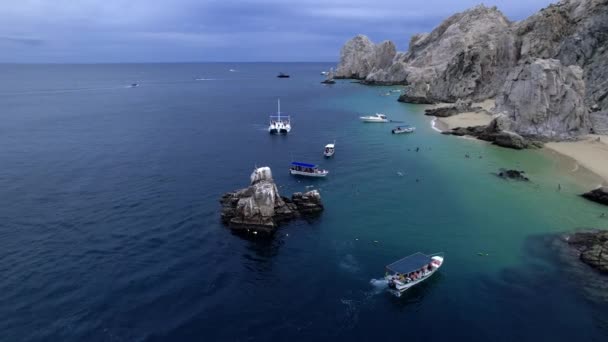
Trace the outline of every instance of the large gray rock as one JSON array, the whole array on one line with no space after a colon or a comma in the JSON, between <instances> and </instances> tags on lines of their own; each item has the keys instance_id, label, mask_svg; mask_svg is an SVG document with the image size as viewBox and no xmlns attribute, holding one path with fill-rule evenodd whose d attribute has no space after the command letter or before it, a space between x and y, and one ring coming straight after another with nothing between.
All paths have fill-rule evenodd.
<instances>
[{"instance_id":1,"label":"large gray rock","mask_svg":"<svg viewBox=\"0 0 608 342\"><path fill-rule=\"evenodd\" d=\"M280 196L277 187L272 178L270 167L262 167L254 170L250 177L250 187L224 194L220 200L222 207L221 216L222 222L228 225L234 230L248 232L256 234L259 232L268 235L274 233L280 223L296 218L320 213L324 209L319 192L315 190L304 193L295 193L291 199Z\"/></svg>"},{"instance_id":2,"label":"large gray rock","mask_svg":"<svg viewBox=\"0 0 608 342\"><path fill-rule=\"evenodd\" d=\"M584 78L587 84L586 91L586 103L590 107L597 103L602 109L608 109L608 51L607 47L608 37L608 0L566 0L551 5L519 23L515 27L516 39L520 49L520 54L522 58L530 57L559 59L564 66L577 65L584 69Z\"/></svg>"},{"instance_id":3,"label":"large gray rock","mask_svg":"<svg viewBox=\"0 0 608 342\"><path fill-rule=\"evenodd\" d=\"M336 78L347 78L360 79L364 80L369 74L378 72L390 68L396 53L396 46L390 41L385 41L376 45L367 37L363 35L358 35L346 43L342 48L340 58L340 63L336 72Z\"/></svg>"},{"instance_id":4,"label":"large gray rock","mask_svg":"<svg viewBox=\"0 0 608 342\"><path fill-rule=\"evenodd\" d=\"M344 75L358 78L369 84L405 84L406 88L398 101L413 103L428 104L439 102L454 102L460 98L477 101L498 96L502 99L502 111L515 122L511 132L521 136L536 135L542 138L561 139L592 131L599 133L608 132L608 0L564 0L542 10L521 22L511 23L499 10L481 5L449 17L431 32L413 35L406 53L394 53L389 49L379 55L387 57L379 59L375 46L366 38L359 36L348 42L343 49L340 64ZM593 120L584 112L593 109ZM387 65L390 56L393 56L391 65ZM551 61L539 60L558 60L561 65Z\"/></svg>"},{"instance_id":5,"label":"large gray rock","mask_svg":"<svg viewBox=\"0 0 608 342\"><path fill-rule=\"evenodd\" d=\"M608 273L608 231L592 231L586 231L578 232L565 238L568 244L578 249L580 253L580 260L599 271L604 273Z\"/></svg>"},{"instance_id":6,"label":"large gray rock","mask_svg":"<svg viewBox=\"0 0 608 342\"><path fill-rule=\"evenodd\" d=\"M561 139L584 133L588 133L590 126L589 114L584 102L585 90L585 84L582 78L582 71L580 67L574 65L567 67L563 66L559 60L549 59L532 59L521 63L511 71L500 93L496 98L496 111L505 113L512 123L510 129L515 132L524 135L556 139Z\"/></svg>"}]
</instances>

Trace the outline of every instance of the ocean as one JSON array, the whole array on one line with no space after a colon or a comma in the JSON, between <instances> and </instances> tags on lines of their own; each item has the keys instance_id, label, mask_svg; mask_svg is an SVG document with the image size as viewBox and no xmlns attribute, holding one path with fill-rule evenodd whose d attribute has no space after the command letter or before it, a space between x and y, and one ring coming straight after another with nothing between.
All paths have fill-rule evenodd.
<instances>
[{"instance_id":1,"label":"ocean","mask_svg":"<svg viewBox=\"0 0 608 342\"><path fill-rule=\"evenodd\" d=\"M540 150L512 151L474 140L437 134L421 106L397 103L396 87L369 87L343 79L330 86L319 84L331 63L196 63L190 64L1 65L0 197L0 341L366 341L391 339L425 341L605 341L608 337L608 290L590 290L584 286L596 275L590 268L574 274L555 250L557 235L584 227L606 228L608 220L599 217L606 208L578 197L594 181L571 177L568 162ZM282 195L318 188L327 210L317 219L286 224L271 239L237 236L221 224L219 199L223 193L245 187L255 166L269 166ZM445 252L445 264L432 278L398 298L385 291L384 266L401 257L417 252ZM390 135L393 124L362 124L357 117L378 112L418 128L414 134ZM288 175L290 161L317 163L331 172L326 179L300 179ZM292 131L287 137L267 134L268 116L275 113L277 99L281 100L281 111L292 116ZM494 175L501 167L525 170L531 183L506 181ZM336 153L333 159L323 159L323 145L336 141ZM280 71L292 74L290 79L275 78Z\"/></svg>"}]
</instances>

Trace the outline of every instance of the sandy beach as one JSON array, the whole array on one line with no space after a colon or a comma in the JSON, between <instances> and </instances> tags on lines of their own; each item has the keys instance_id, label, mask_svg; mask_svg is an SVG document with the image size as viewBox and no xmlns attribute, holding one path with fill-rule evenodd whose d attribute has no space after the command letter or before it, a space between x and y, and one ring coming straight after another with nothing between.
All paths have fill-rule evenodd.
<instances>
[{"instance_id":1,"label":"sandy beach","mask_svg":"<svg viewBox=\"0 0 608 342\"><path fill-rule=\"evenodd\" d=\"M545 148L571 158L579 165L587 169L601 177L604 185L608 185L608 136L588 135L579 141L573 142L552 142L545 144ZM576 171L576 165L573 171Z\"/></svg>"},{"instance_id":2,"label":"sandy beach","mask_svg":"<svg viewBox=\"0 0 608 342\"><path fill-rule=\"evenodd\" d=\"M441 130L450 130L459 127L469 127L483 125L488 125L492 119L492 115L482 112L466 112L448 117L437 118L437 127ZM487 111L494 107L495 103L494 100L490 99L482 102L473 103L472 107L481 107ZM441 104L436 107L442 106Z\"/></svg>"}]
</instances>

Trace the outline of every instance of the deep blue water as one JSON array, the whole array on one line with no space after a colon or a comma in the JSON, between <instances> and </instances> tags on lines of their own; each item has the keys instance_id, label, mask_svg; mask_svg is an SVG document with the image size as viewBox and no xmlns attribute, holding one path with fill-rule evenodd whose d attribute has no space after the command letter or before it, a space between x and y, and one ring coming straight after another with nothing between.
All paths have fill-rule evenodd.
<instances>
[{"instance_id":1,"label":"deep blue water","mask_svg":"<svg viewBox=\"0 0 608 342\"><path fill-rule=\"evenodd\" d=\"M605 227L605 221L597 218L604 208L576 197L582 186L558 166L558 161L538 151L511 151L470 140L444 136L433 131L420 106L396 103L396 95L380 96L391 88L373 88L345 81L322 87L320 71L329 69L330 64L213 64L39 65L1 65L0 96L1 109L0 142L0 341L280 341L405 339L431 341L457 340L480 341L604 341L608 336L607 302L580 291L585 278L568 276L543 237L584 226ZM255 166L269 165L283 195L313 187L320 190L327 210L312 222L296 222L281 228L273 239L247 239L233 234L219 223L219 198L222 193L247 186L249 174ZM386 264L415 251L446 253L446 263L438 274L400 299L387 293L379 280ZM378 111L419 127L413 135L391 136L390 125L360 124L357 116ZM289 177L286 169L291 160L319 163L331 172L327 179L312 181ZM293 132L284 138L266 134L268 115L276 111L276 99L281 98L282 110L292 115ZM534 184L506 183L491 174L501 167L524 168ZM336 140L337 151L334 159L322 160L322 146ZM291 73L291 79L276 79L278 71Z\"/></svg>"}]
</instances>

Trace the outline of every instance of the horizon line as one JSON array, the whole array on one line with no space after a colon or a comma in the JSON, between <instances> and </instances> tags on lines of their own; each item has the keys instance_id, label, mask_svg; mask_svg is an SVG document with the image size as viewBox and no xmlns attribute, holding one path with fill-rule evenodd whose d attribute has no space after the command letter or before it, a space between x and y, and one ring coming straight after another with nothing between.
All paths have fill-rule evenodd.
<instances>
[{"instance_id":1,"label":"horizon line","mask_svg":"<svg viewBox=\"0 0 608 342\"><path fill-rule=\"evenodd\" d=\"M127 61L123 62L0 62L0 65L71 65L88 65L111 64L201 64L205 63L214 64L226 63L245 64L264 63L268 64L273 63L333 63L337 64L339 62L333 61L152 61L140 62Z\"/></svg>"}]
</instances>

